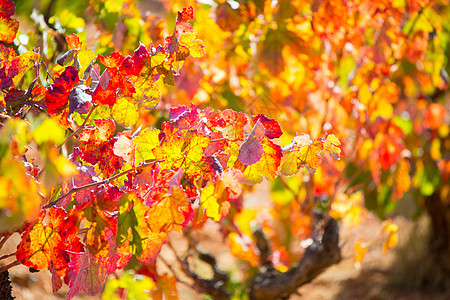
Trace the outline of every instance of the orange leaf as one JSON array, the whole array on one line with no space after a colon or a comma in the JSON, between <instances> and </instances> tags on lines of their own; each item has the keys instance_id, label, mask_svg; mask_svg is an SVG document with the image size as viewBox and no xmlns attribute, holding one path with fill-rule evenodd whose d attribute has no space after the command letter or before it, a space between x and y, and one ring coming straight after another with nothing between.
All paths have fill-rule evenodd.
<instances>
[{"instance_id":1,"label":"orange leaf","mask_svg":"<svg viewBox=\"0 0 450 300\"><path fill-rule=\"evenodd\" d=\"M253 266L257 266L259 257L256 253L255 247L250 239L245 235L241 238L236 232L231 232L228 236L230 243L230 250L233 255L239 258L249 262Z\"/></svg>"},{"instance_id":2,"label":"orange leaf","mask_svg":"<svg viewBox=\"0 0 450 300\"><path fill-rule=\"evenodd\" d=\"M7 43L12 43L16 36L19 25L19 22L11 18L15 11L14 3L10 0L1 0L0 3L0 41L3 41Z\"/></svg>"},{"instance_id":3,"label":"orange leaf","mask_svg":"<svg viewBox=\"0 0 450 300\"><path fill-rule=\"evenodd\" d=\"M167 232L173 229L181 233L181 229L188 223L192 216L192 209L190 203L182 189L173 186L171 190L159 203L156 203L151 207L148 220L150 226L153 232Z\"/></svg>"},{"instance_id":4,"label":"orange leaf","mask_svg":"<svg viewBox=\"0 0 450 300\"><path fill-rule=\"evenodd\" d=\"M355 267L359 269L360 267L360 265L365 256L367 252L367 246L363 241L360 237L354 247L354 253L355 251L354 259Z\"/></svg>"},{"instance_id":5,"label":"orange leaf","mask_svg":"<svg viewBox=\"0 0 450 300\"><path fill-rule=\"evenodd\" d=\"M75 34L72 34L72 36L66 36L66 41L71 49L76 50L80 50L82 45L82 44L79 39Z\"/></svg>"},{"instance_id":6,"label":"orange leaf","mask_svg":"<svg viewBox=\"0 0 450 300\"><path fill-rule=\"evenodd\" d=\"M58 232L53 228L51 224L45 225L39 223L34 226L22 236L22 240L18 246L16 253L17 260L26 266L29 267L40 270L49 268L51 261L59 269L65 268L67 265L66 261L64 260L65 250L62 239Z\"/></svg>"}]
</instances>

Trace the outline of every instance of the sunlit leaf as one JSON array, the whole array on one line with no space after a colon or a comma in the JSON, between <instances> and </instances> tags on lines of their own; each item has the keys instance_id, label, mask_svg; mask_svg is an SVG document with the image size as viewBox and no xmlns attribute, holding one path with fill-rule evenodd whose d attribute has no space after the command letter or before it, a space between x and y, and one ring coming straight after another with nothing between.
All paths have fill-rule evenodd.
<instances>
[{"instance_id":1,"label":"sunlit leaf","mask_svg":"<svg viewBox=\"0 0 450 300\"><path fill-rule=\"evenodd\" d=\"M116 102L112 108L111 114L116 122L123 126L127 127L136 124L138 117L138 106L131 97L118 97Z\"/></svg>"}]
</instances>

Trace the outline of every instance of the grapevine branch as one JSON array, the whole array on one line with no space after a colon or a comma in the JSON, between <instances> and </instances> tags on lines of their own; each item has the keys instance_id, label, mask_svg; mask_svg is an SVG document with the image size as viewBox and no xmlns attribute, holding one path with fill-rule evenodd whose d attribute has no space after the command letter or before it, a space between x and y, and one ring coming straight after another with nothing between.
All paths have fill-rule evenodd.
<instances>
[{"instance_id":1,"label":"grapevine branch","mask_svg":"<svg viewBox=\"0 0 450 300\"><path fill-rule=\"evenodd\" d=\"M308 247L299 262L286 272L282 273L278 271L271 265L264 264L260 270L252 279L250 283L250 300L256 300L263 299L267 300L288 299L291 294L295 293L299 287L311 281L323 271L333 264L338 263L341 259L339 244L339 231L337 223L334 219L328 218L322 235L315 238L313 244ZM267 244L267 239L257 236L258 240L257 245L263 252L270 248Z\"/></svg>"},{"instance_id":2,"label":"grapevine branch","mask_svg":"<svg viewBox=\"0 0 450 300\"><path fill-rule=\"evenodd\" d=\"M4 244L9 238L12 234L13 233L5 233L0 241L0 249L2 248Z\"/></svg>"},{"instance_id":3,"label":"grapevine branch","mask_svg":"<svg viewBox=\"0 0 450 300\"><path fill-rule=\"evenodd\" d=\"M55 200L44 206L42 207L45 209L49 208L56 205L57 204L65 198L78 191L88 188L97 186L103 184L107 184L111 181L117 178L132 172L136 172L136 171L144 168L154 164L158 162L162 162L162 160L153 160L149 162L144 162L134 169L129 169L104 180L101 181L88 184L78 187L74 187L66 193L59 197Z\"/></svg>"},{"instance_id":4,"label":"grapevine branch","mask_svg":"<svg viewBox=\"0 0 450 300\"><path fill-rule=\"evenodd\" d=\"M10 257L15 255L15 253L9 253L11 254L7 254L0 257L0 260L2 260Z\"/></svg>"}]
</instances>

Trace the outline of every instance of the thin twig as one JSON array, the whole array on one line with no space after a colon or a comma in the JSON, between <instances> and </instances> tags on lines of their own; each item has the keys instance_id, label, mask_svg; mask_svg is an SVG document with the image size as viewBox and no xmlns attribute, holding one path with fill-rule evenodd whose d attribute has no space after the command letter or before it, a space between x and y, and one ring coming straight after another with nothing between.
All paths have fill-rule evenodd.
<instances>
[{"instance_id":1,"label":"thin twig","mask_svg":"<svg viewBox=\"0 0 450 300\"><path fill-rule=\"evenodd\" d=\"M2 248L5 243L9 238L12 234L13 233L8 233L6 234L5 234L0 242L0 249Z\"/></svg>"},{"instance_id":2,"label":"thin twig","mask_svg":"<svg viewBox=\"0 0 450 300\"><path fill-rule=\"evenodd\" d=\"M62 147L66 142L76 134L80 132L83 129L91 115L97 106L98 105L93 105L93 106L89 112L81 126L67 137L64 141L63 143L56 147L58 148L58 149Z\"/></svg>"},{"instance_id":3,"label":"thin twig","mask_svg":"<svg viewBox=\"0 0 450 300\"><path fill-rule=\"evenodd\" d=\"M117 174L111 177L101 181L92 183L82 186L78 187L74 187L68 192L57 199L42 207L44 208L42 209L46 209L56 205L57 204L65 198L76 192L81 190L84 189L97 186L102 184L106 184L115 179L122 176L154 164L158 162L162 162L164 160L154 160L150 162L145 162L140 165L134 169L130 169Z\"/></svg>"},{"instance_id":4,"label":"thin twig","mask_svg":"<svg viewBox=\"0 0 450 300\"><path fill-rule=\"evenodd\" d=\"M1 273L13 267L21 264L20 262L16 261L13 262L3 267L0 267L0 273Z\"/></svg>"},{"instance_id":5,"label":"thin twig","mask_svg":"<svg viewBox=\"0 0 450 300\"><path fill-rule=\"evenodd\" d=\"M222 137L224 138L211 139L210 142L216 142L226 140L228 140L228 138Z\"/></svg>"},{"instance_id":6,"label":"thin twig","mask_svg":"<svg viewBox=\"0 0 450 300\"><path fill-rule=\"evenodd\" d=\"M0 260L2 260L10 257L14 255L15 255L15 251L14 253L7 254L0 257Z\"/></svg>"}]
</instances>

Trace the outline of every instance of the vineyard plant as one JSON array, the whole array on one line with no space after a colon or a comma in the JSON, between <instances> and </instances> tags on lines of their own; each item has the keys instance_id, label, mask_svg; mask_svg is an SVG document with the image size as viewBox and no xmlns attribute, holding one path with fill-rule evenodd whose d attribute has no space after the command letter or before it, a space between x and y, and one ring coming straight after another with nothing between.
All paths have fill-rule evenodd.
<instances>
[{"instance_id":1,"label":"vineyard plant","mask_svg":"<svg viewBox=\"0 0 450 300\"><path fill-rule=\"evenodd\" d=\"M184 299L178 291L181 285L212 299L287 299L301 287L341 259L339 228L357 226L371 214L385 221L376 234L362 237L354 246L354 265L363 264L368 247L382 247L384 253L398 244L397 226L390 218L398 214L415 221L427 215L430 229L425 243L428 256L416 285L440 290L450 287L450 95L448 91L450 46L450 6L446 0L285 0L135 1L131 0L29 1L0 0L0 299L12 299L8 270L23 264L32 272L50 272L53 292L67 286L67 300L81 293L92 295L102 294L105 299ZM213 225L233 258L232 269L221 269L215 256L199 247L200 233ZM6 241L19 238L14 253L3 252ZM270 190L263 199L252 192L264 185ZM162 253L171 253L169 262Z\"/></svg>"}]
</instances>

